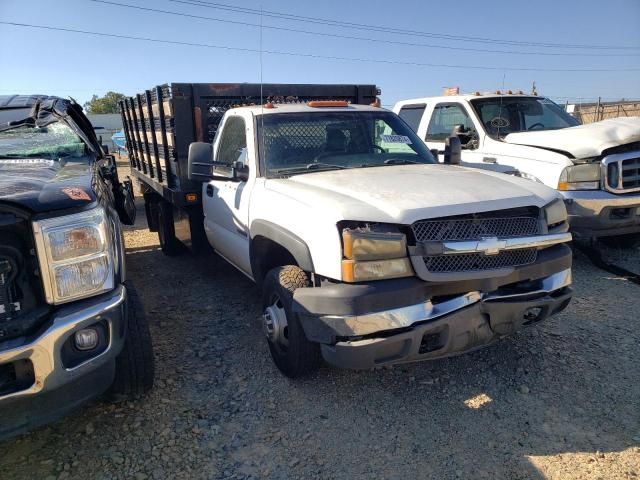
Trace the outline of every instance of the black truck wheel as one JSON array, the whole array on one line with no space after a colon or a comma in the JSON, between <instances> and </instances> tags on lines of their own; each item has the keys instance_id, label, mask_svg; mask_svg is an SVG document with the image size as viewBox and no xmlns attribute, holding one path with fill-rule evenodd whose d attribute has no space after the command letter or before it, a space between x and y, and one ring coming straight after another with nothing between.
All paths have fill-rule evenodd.
<instances>
[{"instance_id":1,"label":"black truck wheel","mask_svg":"<svg viewBox=\"0 0 640 480\"><path fill-rule=\"evenodd\" d=\"M175 231L173 219L172 204L162 200L157 204L158 220L158 233L161 249L164 254L168 256L178 256L182 251L181 244L175 235Z\"/></svg>"},{"instance_id":2,"label":"black truck wheel","mask_svg":"<svg viewBox=\"0 0 640 480\"><path fill-rule=\"evenodd\" d=\"M284 375L293 378L306 375L318 369L321 364L320 346L311 342L307 339L299 319L292 311L293 292L298 288L310 286L307 274L297 266L285 266L272 269L266 275L263 286L263 329L266 336L271 354L275 364Z\"/></svg>"},{"instance_id":3,"label":"black truck wheel","mask_svg":"<svg viewBox=\"0 0 640 480\"><path fill-rule=\"evenodd\" d=\"M123 349L116 359L116 371L115 378L110 391L113 400L118 400L125 398L137 398L152 389L154 377L154 359L151 338L148 324L142 304L134 287L128 282L126 283L127 295L127 335Z\"/></svg>"}]
</instances>

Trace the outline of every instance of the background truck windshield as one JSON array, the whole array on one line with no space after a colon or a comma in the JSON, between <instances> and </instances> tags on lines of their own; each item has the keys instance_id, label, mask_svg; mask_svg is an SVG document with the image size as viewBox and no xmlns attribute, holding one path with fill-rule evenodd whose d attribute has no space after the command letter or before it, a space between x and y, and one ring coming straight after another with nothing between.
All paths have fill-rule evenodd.
<instances>
[{"instance_id":1,"label":"background truck windshield","mask_svg":"<svg viewBox=\"0 0 640 480\"><path fill-rule=\"evenodd\" d=\"M0 158L44 158L50 160L57 160L61 158L76 157L83 157L86 153L85 144L79 136L66 124L60 122L56 122L42 127L37 127L29 125L25 125L0 131Z\"/></svg>"},{"instance_id":2,"label":"background truck windshield","mask_svg":"<svg viewBox=\"0 0 640 480\"><path fill-rule=\"evenodd\" d=\"M262 161L266 168L267 176L279 176L309 172L322 169L334 169L418 163L430 164L437 163L425 145L405 123L393 113L384 111L374 112L323 112L314 113L292 113L263 115L257 122Z\"/></svg>"},{"instance_id":3,"label":"background truck windshield","mask_svg":"<svg viewBox=\"0 0 640 480\"><path fill-rule=\"evenodd\" d=\"M493 137L503 137L510 133L532 131L560 129L579 125L578 121L549 99L532 97L492 97L470 100L473 106L485 127L487 134Z\"/></svg>"}]
</instances>

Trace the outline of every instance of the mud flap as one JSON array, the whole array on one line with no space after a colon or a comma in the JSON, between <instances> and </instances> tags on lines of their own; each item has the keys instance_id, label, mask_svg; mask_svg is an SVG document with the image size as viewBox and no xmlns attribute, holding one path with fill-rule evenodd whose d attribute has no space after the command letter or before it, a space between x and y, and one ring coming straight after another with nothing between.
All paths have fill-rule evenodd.
<instances>
[{"instance_id":1,"label":"mud flap","mask_svg":"<svg viewBox=\"0 0 640 480\"><path fill-rule=\"evenodd\" d=\"M136 215L136 209L132 182L129 176L126 180L118 184L114 189L114 197L116 210L122 223L126 225L132 225L135 223Z\"/></svg>"}]
</instances>

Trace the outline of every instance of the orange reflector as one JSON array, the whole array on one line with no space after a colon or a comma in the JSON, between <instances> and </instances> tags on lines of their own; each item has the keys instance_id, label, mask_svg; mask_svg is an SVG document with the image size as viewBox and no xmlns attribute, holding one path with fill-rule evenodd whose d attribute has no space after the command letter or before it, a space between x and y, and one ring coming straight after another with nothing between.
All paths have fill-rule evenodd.
<instances>
[{"instance_id":1,"label":"orange reflector","mask_svg":"<svg viewBox=\"0 0 640 480\"><path fill-rule=\"evenodd\" d=\"M342 100L326 100L322 101L311 101L307 103L308 106L313 108L330 107L345 107L349 106L349 102Z\"/></svg>"},{"instance_id":2,"label":"orange reflector","mask_svg":"<svg viewBox=\"0 0 640 480\"><path fill-rule=\"evenodd\" d=\"M496 90L495 93L499 95L501 94L501 91L500 90Z\"/></svg>"},{"instance_id":3,"label":"orange reflector","mask_svg":"<svg viewBox=\"0 0 640 480\"><path fill-rule=\"evenodd\" d=\"M512 90L508 90L507 94L508 93L509 94L513 94Z\"/></svg>"},{"instance_id":4,"label":"orange reflector","mask_svg":"<svg viewBox=\"0 0 640 480\"><path fill-rule=\"evenodd\" d=\"M559 182L558 186L558 190L562 191L566 191L569 190L567 182Z\"/></svg>"},{"instance_id":5,"label":"orange reflector","mask_svg":"<svg viewBox=\"0 0 640 480\"><path fill-rule=\"evenodd\" d=\"M186 201L191 203L196 202L197 202L198 199L198 195L195 193L187 193L185 196Z\"/></svg>"},{"instance_id":6,"label":"orange reflector","mask_svg":"<svg viewBox=\"0 0 640 480\"><path fill-rule=\"evenodd\" d=\"M275 108L274 104L271 102L269 102L265 104L263 108L267 109L271 109Z\"/></svg>"},{"instance_id":7,"label":"orange reflector","mask_svg":"<svg viewBox=\"0 0 640 480\"><path fill-rule=\"evenodd\" d=\"M480 96L481 95L479 91L477 91L473 94L476 96Z\"/></svg>"},{"instance_id":8,"label":"orange reflector","mask_svg":"<svg viewBox=\"0 0 640 480\"><path fill-rule=\"evenodd\" d=\"M520 90L519 89L518 94L522 95L524 93L522 92L524 91Z\"/></svg>"},{"instance_id":9,"label":"orange reflector","mask_svg":"<svg viewBox=\"0 0 640 480\"><path fill-rule=\"evenodd\" d=\"M375 98L377 99L369 105L373 107L380 108L381 106L381 102L379 98Z\"/></svg>"},{"instance_id":10,"label":"orange reflector","mask_svg":"<svg viewBox=\"0 0 640 480\"><path fill-rule=\"evenodd\" d=\"M354 262L351 260L342 260L342 280L345 282L354 282L355 277L354 270Z\"/></svg>"}]
</instances>

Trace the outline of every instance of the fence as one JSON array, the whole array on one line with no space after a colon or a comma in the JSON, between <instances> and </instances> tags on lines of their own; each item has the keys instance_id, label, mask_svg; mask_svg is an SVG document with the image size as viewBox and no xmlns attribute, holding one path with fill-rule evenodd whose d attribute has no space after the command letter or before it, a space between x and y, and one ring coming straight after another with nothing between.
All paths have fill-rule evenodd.
<instances>
[{"instance_id":1,"label":"fence","mask_svg":"<svg viewBox=\"0 0 640 480\"><path fill-rule=\"evenodd\" d=\"M633 101L603 102L567 105L567 111L584 124L591 123L607 119L621 117L640 117L640 100Z\"/></svg>"}]
</instances>

